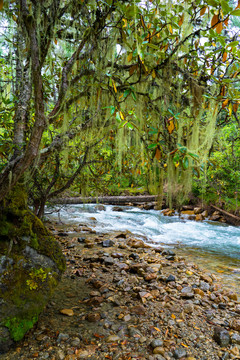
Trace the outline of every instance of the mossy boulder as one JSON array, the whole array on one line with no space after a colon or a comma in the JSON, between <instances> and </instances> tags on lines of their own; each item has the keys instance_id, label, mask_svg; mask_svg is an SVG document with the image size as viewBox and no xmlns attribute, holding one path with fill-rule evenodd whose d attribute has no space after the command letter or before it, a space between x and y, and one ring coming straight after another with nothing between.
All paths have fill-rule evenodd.
<instances>
[{"instance_id":1,"label":"mossy boulder","mask_svg":"<svg viewBox=\"0 0 240 360\"><path fill-rule=\"evenodd\" d=\"M31 211L27 209L22 201L20 205L15 201L14 207L12 202L8 202L6 207L0 208L0 353L7 351L14 342L22 339L25 334L34 324L50 298L65 269L65 259L57 242L43 224Z\"/></svg>"}]
</instances>

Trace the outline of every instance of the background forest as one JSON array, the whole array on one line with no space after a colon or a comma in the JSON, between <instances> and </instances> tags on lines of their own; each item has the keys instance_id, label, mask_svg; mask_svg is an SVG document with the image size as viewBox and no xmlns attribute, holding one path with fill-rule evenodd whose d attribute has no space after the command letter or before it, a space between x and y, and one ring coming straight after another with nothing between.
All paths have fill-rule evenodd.
<instances>
[{"instance_id":1,"label":"background forest","mask_svg":"<svg viewBox=\"0 0 240 360\"><path fill-rule=\"evenodd\" d=\"M27 193L28 202L39 217L43 216L45 203L58 195L116 195L124 193L168 193L168 204L188 202L189 192L207 202L211 201L237 213L239 206L240 173L239 66L239 31L240 1L191 0L173 1L82 0L78 1L64 0L26 0L12 1L0 0L1 75L0 79L1 113L0 146L0 201L6 199L19 182Z\"/></svg>"}]
</instances>

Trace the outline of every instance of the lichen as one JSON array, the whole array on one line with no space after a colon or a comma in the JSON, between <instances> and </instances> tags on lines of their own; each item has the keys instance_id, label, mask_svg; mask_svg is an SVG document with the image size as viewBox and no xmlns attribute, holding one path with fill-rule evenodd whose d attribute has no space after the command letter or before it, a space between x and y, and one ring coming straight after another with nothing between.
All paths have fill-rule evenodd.
<instances>
[{"instance_id":1,"label":"lichen","mask_svg":"<svg viewBox=\"0 0 240 360\"><path fill-rule=\"evenodd\" d=\"M0 209L0 256L8 256L11 260L11 267L6 267L1 275L1 292L0 299L2 302L0 309L0 325L9 329L10 335L13 340L17 341L23 338L24 334L33 326L44 307L51 296L60 278L61 273L65 270L65 259L57 242L41 221L26 206L24 192L20 192L17 186L3 205L5 206ZM42 259L46 259L45 264L38 262ZM26 249L30 249L29 254ZM21 199L17 200L19 195Z\"/></svg>"}]
</instances>

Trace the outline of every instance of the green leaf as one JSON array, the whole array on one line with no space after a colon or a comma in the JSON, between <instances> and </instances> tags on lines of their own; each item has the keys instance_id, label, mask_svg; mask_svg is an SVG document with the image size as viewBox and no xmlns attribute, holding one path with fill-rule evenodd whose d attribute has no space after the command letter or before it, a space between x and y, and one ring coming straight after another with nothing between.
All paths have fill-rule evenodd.
<instances>
[{"instance_id":1,"label":"green leaf","mask_svg":"<svg viewBox=\"0 0 240 360\"><path fill-rule=\"evenodd\" d=\"M180 158L179 154L177 152L173 158L173 162L175 163L179 162Z\"/></svg>"},{"instance_id":2,"label":"green leaf","mask_svg":"<svg viewBox=\"0 0 240 360\"><path fill-rule=\"evenodd\" d=\"M189 162L188 157L185 156L182 161L183 169L186 170L189 166Z\"/></svg>"},{"instance_id":3,"label":"green leaf","mask_svg":"<svg viewBox=\"0 0 240 360\"><path fill-rule=\"evenodd\" d=\"M150 144L148 147L148 149L155 149L157 146L157 144Z\"/></svg>"},{"instance_id":4,"label":"green leaf","mask_svg":"<svg viewBox=\"0 0 240 360\"><path fill-rule=\"evenodd\" d=\"M135 102L137 100L136 97L135 93L132 91L131 90L131 95Z\"/></svg>"},{"instance_id":5,"label":"green leaf","mask_svg":"<svg viewBox=\"0 0 240 360\"><path fill-rule=\"evenodd\" d=\"M240 16L240 9L239 9L232 11L230 14L234 16Z\"/></svg>"},{"instance_id":6,"label":"green leaf","mask_svg":"<svg viewBox=\"0 0 240 360\"><path fill-rule=\"evenodd\" d=\"M179 146L179 150L181 153L185 153L187 151L187 147L183 146Z\"/></svg>"},{"instance_id":7,"label":"green leaf","mask_svg":"<svg viewBox=\"0 0 240 360\"><path fill-rule=\"evenodd\" d=\"M239 41L232 41L234 42L230 42L227 46L228 47L234 47L238 45L239 45Z\"/></svg>"},{"instance_id":8,"label":"green leaf","mask_svg":"<svg viewBox=\"0 0 240 360\"><path fill-rule=\"evenodd\" d=\"M132 130L134 129L134 127L132 123L130 122L128 122L127 125L128 128Z\"/></svg>"},{"instance_id":9,"label":"green leaf","mask_svg":"<svg viewBox=\"0 0 240 360\"><path fill-rule=\"evenodd\" d=\"M155 50L159 50L159 46L156 45L151 43L148 43L148 47L155 49Z\"/></svg>"},{"instance_id":10,"label":"green leaf","mask_svg":"<svg viewBox=\"0 0 240 360\"><path fill-rule=\"evenodd\" d=\"M116 119L119 123L120 122L122 121L120 115L120 114L118 111L116 114Z\"/></svg>"},{"instance_id":11,"label":"green leaf","mask_svg":"<svg viewBox=\"0 0 240 360\"><path fill-rule=\"evenodd\" d=\"M189 155L195 159L198 159L200 157L198 155L190 152L188 152L188 156Z\"/></svg>"},{"instance_id":12,"label":"green leaf","mask_svg":"<svg viewBox=\"0 0 240 360\"><path fill-rule=\"evenodd\" d=\"M110 106L111 112L110 111L111 115L113 115L116 109L114 106Z\"/></svg>"},{"instance_id":13,"label":"green leaf","mask_svg":"<svg viewBox=\"0 0 240 360\"><path fill-rule=\"evenodd\" d=\"M228 1L224 0L221 0L221 3L222 9L224 13L225 14L226 14L232 11L232 8L229 6Z\"/></svg>"},{"instance_id":14,"label":"green leaf","mask_svg":"<svg viewBox=\"0 0 240 360\"><path fill-rule=\"evenodd\" d=\"M123 94L123 97L126 98L130 93L130 89L126 89Z\"/></svg>"},{"instance_id":15,"label":"green leaf","mask_svg":"<svg viewBox=\"0 0 240 360\"><path fill-rule=\"evenodd\" d=\"M219 2L215 0L209 0L207 1L208 5L209 5L217 7L219 4Z\"/></svg>"}]
</instances>

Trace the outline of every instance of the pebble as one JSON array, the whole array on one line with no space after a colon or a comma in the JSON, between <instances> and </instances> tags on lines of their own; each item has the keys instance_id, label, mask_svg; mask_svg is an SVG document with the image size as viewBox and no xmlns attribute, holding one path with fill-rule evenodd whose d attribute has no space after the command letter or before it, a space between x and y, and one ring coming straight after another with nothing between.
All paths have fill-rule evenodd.
<instances>
[{"instance_id":1,"label":"pebble","mask_svg":"<svg viewBox=\"0 0 240 360\"><path fill-rule=\"evenodd\" d=\"M112 247L114 244L115 243L111 240L105 240L102 242L102 246L105 247Z\"/></svg>"},{"instance_id":2,"label":"pebble","mask_svg":"<svg viewBox=\"0 0 240 360\"><path fill-rule=\"evenodd\" d=\"M194 293L192 292L192 288L188 286L189 287L184 287L181 291L181 297L186 298L192 298L194 297Z\"/></svg>"},{"instance_id":3,"label":"pebble","mask_svg":"<svg viewBox=\"0 0 240 360\"><path fill-rule=\"evenodd\" d=\"M187 302L189 303L185 303L183 306L184 312L188 314L191 314L194 310L194 306L192 302Z\"/></svg>"},{"instance_id":4,"label":"pebble","mask_svg":"<svg viewBox=\"0 0 240 360\"><path fill-rule=\"evenodd\" d=\"M232 344L236 344L240 345L240 335L236 333L235 333L231 335L231 342Z\"/></svg>"},{"instance_id":5,"label":"pebble","mask_svg":"<svg viewBox=\"0 0 240 360\"><path fill-rule=\"evenodd\" d=\"M183 348L179 348L181 347L177 348L173 351L173 355L174 359L181 359L187 356L187 351Z\"/></svg>"},{"instance_id":6,"label":"pebble","mask_svg":"<svg viewBox=\"0 0 240 360\"><path fill-rule=\"evenodd\" d=\"M73 340L71 341L71 345L75 347L79 347L80 345L81 340L77 337L73 338Z\"/></svg>"},{"instance_id":7,"label":"pebble","mask_svg":"<svg viewBox=\"0 0 240 360\"><path fill-rule=\"evenodd\" d=\"M98 313L89 313L87 316L87 320L90 322L96 322L100 320L101 318L100 314Z\"/></svg>"},{"instance_id":8,"label":"pebble","mask_svg":"<svg viewBox=\"0 0 240 360\"><path fill-rule=\"evenodd\" d=\"M240 321L239 317L238 319L236 318L234 318L230 320L229 325L231 329L238 331L240 331Z\"/></svg>"},{"instance_id":9,"label":"pebble","mask_svg":"<svg viewBox=\"0 0 240 360\"><path fill-rule=\"evenodd\" d=\"M57 349L57 360L64 360L65 358L65 354L63 350L59 349L58 351Z\"/></svg>"},{"instance_id":10,"label":"pebble","mask_svg":"<svg viewBox=\"0 0 240 360\"><path fill-rule=\"evenodd\" d=\"M69 335L64 333L59 333L57 340L58 344L59 343L63 341L64 342L68 340L69 339Z\"/></svg>"},{"instance_id":11,"label":"pebble","mask_svg":"<svg viewBox=\"0 0 240 360\"><path fill-rule=\"evenodd\" d=\"M200 289L205 292L209 291L210 287L210 286L207 282L201 281L200 282Z\"/></svg>"},{"instance_id":12,"label":"pebble","mask_svg":"<svg viewBox=\"0 0 240 360\"><path fill-rule=\"evenodd\" d=\"M175 276L174 276L170 274L167 278L166 280L167 284L169 282L171 282L176 280Z\"/></svg>"},{"instance_id":13,"label":"pebble","mask_svg":"<svg viewBox=\"0 0 240 360\"><path fill-rule=\"evenodd\" d=\"M230 341L230 336L228 331L223 328L222 328L218 326L214 327L214 335L213 337L216 342L222 347L227 347L229 345Z\"/></svg>"},{"instance_id":14,"label":"pebble","mask_svg":"<svg viewBox=\"0 0 240 360\"><path fill-rule=\"evenodd\" d=\"M152 340L150 344L152 348L154 348L163 346L163 340L161 338L157 338L153 340Z\"/></svg>"},{"instance_id":15,"label":"pebble","mask_svg":"<svg viewBox=\"0 0 240 360\"><path fill-rule=\"evenodd\" d=\"M120 337L117 335L111 335L107 337L106 342L109 343L116 342L120 341Z\"/></svg>"},{"instance_id":16,"label":"pebble","mask_svg":"<svg viewBox=\"0 0 240 360\"><path fill-rule=\"evenodd\" d=\"M163 355L165 351L162 347L156 347L155 349L154 347L153 354L158 354Z\"/></svg>"},{"instance_id":17,"label":"pebble","mask_svg":"<svg viewBox=\"0 0 240 360\"><path fill-rule=\"evenodd\" d=\"M142 240L134 239L132 234L118 232L119 236L97 234L98 243L95 235L87 234L84 241L91 243L94 248L83 248L84 244L76 238L76 247L69 250L76 253L75 262L71 264L67 271L68 290L61 299L60 306L73 307L65 310L77 311L74 317L60 316L59 330L63 329L56 339L56 328L54 334L50 333L51 325L38 329L34 336L35 346L25 357L19 355L18 360L31 360L39 355L39 360L44 359L45 353L49 352L49 359L62 360L85 359L89 358L102 360L108 355L114 360L125 358L153 360L170 360L174 359L189 360L213 360L233 359L239 356L240 342L240 318L235 313L240 314L240 305L236 301L236 294L217 285L214 276L201 272L195 264L187 264L184 259L176 256L170 250L162 249L158 251L146 247ZM74 280L77 285L77 293L73 294L76 285L71 286L71 274L75 273L77 268L82 270ZM57 300L49 310L58 312ZM214 328L214 342L211 335ZM66 246L70 241L64 239ZM224 326L233 330L228 332ZM20 351L26 351L23 345ZM107 246L100 248L104 242ZM38 342L36 334L40 334ZM220 349L227 346L226 350Z\"/></svg>"}]
</instances>

